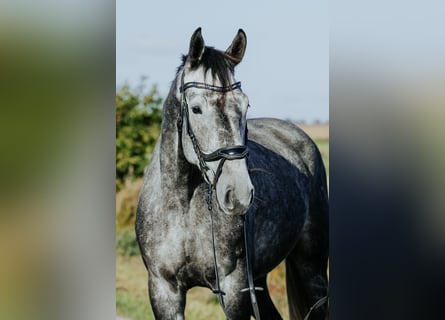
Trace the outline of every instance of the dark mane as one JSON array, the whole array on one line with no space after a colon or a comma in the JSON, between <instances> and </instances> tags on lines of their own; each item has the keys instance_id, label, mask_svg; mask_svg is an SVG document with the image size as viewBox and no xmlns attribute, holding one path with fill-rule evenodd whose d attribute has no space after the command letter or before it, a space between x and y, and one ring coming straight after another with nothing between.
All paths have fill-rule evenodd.
<instances>
[{"instance_id":1,"label":"dark mane","mask_svg":"<svg viewBox=\"0 0 445 320\"><path fill-rule=\"evenodd\" d=\"M231 60L227 58L224 52L217 50L212 47L206 47L202 57L199 66L203 66L205 74L209 70L211 70L213 78L218 78L220 81L223 87L230 85L231 76L233 76L235 64ZM178 72L183 68L187 59L188 55L182 55L182 63L179 67L177 71Z\"/></svg>"}]
</instances>

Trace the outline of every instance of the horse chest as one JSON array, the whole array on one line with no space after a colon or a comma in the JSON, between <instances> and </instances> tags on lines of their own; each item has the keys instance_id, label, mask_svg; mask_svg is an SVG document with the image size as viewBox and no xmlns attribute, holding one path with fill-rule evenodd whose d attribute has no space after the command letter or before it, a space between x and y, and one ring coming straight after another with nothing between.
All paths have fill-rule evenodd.
<instances>
[{"instance_id":1,"label":"horse chest","mask_svg":"<svg viewBox=\"0 0 445 320\"><path fill-rule=\"evenodd\" d=\"M238 259L243 256L242 224L232 222L229 217L220 212L215 212L214 223L215 249L212 244L212 229L210 213L207 209L203 210L191 205L189 212L171 214L168 219L157 220L153 222L150 234L150 261L158 266L158 271L172 276L192 285L205 285L214 281L214 253L216 256L221 274L230 274L236 267Z\"/></svg>"},{"instance_id":2,"label":"horse chest","mask_svg":"<svg viewBox=\"0 0 445 320\"><path fill-rule=\"evenodd\" d=\"M163 226L155 226L152 230L151 236L152 250L153 258L158 261L164 261L169 263L174 260L180 259L184 254L184 250L183 246L184 240L184 235L181 231L182 227L180 221L177 219L168 223L163 224Z\"/></svg>"},{"instance_id":3,"label":"horse chest","mask_svg":"<svg viewBox=\"0 0 445 320\"><path fill-rule=\"evenodd\" d=\"M210 213L207 209L203 210L202 207L195 207L192 200L189 212L183 217L187 218L185 222L187 231L184 235L184 259L186 267L189 273L198 278L208 281L214 278L214 255L216 254L218 264L218 268L221 268L223 274L230 274L236 267L238 258L243 256L242 226L236 218L236 223L228 216L214 208L214 229L215 245L213 248L212 239L212 226Z\"/></svg>"}]
</instances>

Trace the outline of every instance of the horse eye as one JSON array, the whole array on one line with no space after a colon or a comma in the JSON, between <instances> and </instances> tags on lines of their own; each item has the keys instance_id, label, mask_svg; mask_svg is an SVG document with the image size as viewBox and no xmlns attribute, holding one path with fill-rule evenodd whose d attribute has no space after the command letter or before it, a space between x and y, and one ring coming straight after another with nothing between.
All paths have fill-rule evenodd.
<instances>
[{"instance_id":1,"label":"horse eye","mask_svg":"<svg viewBox=\"0 0 445 320\"><path fill-rule=\"evenodd\" d=\"M193 113L196 114L202 114L201 108L198 106L194 106L191 108Z\"/></svg>"}]
</instances>

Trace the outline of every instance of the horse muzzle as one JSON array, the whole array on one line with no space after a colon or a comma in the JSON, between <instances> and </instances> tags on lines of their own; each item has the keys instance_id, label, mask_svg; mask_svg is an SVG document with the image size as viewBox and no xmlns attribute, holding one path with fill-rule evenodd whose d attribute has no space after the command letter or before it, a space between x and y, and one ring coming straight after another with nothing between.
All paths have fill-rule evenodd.
<instances>
[{"instance_id":1,"label":"horse muzzle","mask_svg":"<svg viewBox=\"0 0 445 320\"><path fill-rule=\"evenodd\" d=\"M216 185L216 195L219 208L228 215L242 215L246 213L253 201L254 195L254 188L251 182L247 167L246 160L244 159L236 160L226 161L224 165L220 176Z\"/></svg>"}]
</instances>

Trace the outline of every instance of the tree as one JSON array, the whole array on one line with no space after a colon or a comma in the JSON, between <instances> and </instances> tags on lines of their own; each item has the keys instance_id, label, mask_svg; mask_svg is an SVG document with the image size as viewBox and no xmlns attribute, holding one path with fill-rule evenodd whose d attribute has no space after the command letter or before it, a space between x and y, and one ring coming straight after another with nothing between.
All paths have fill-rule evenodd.
<instances>
[{"instance_id":1,"label":"tree","mask_svg":"<svg viewBox=\"0 0 445 320\"><path fill-rule=\"evenodd\" d=\"M162 101L155 85L147 92L143 83L137 89L133 89L127 84L122 86L117 90L116 97L116 191L120 190L127 181L143 176L146 165L147 166L155 145L160 133L160 128L162 116Z\"/></svg>"}]
</instances>

